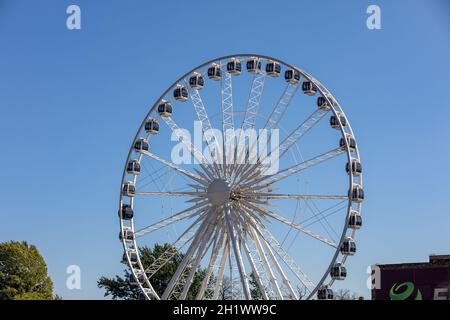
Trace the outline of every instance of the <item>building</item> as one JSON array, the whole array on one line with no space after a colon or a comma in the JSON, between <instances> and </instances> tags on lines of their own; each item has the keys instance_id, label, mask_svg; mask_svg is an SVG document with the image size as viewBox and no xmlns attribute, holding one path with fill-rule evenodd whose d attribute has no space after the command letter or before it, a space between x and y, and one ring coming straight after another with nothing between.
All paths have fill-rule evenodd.
<instances>
[{"instance_id":1,"label":"building","mask_svg":"<svg viewBox=\"0 0 450 320\"><path fill-rule=\"evenodd\" d=\"M448 255L429 255L429 262L392 264L376 265L372 266L372 300L450 300L450 254Z\"/></svg>"}]
</instances>

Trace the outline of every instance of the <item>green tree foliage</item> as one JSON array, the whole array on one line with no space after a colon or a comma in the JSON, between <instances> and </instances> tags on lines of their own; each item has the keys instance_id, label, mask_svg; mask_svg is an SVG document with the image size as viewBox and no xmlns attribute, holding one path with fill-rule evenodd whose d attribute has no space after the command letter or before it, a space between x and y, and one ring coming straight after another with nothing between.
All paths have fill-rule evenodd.
<instances>
[{"instance_id":1,"label":"green tree foliage","mask_svg":"<svg viewBox=\"0 0 450 320\"><path fill-rule=\"evenodd\" d=\"M258 285L255 274L252 272L251 271L249 280L250 290L251 296L253 300L260 300L263 298L261 289L260 288Z\"/></svg>"},{"instance_id":2,"label":"green tree foliage","mask_svg":"<svg viewBox=\"0 0 450 320\"><path fill-rule=\"evenodd\" d=\"M12 241L10 242L0 243L0 300L49 300L53 299L53 283L47 273L47 267L45 261L35 246L29 245L25 242L16 242Z\"/></svg>"},{"instance_id":3,"label":"green tree foliage","mask_svg":"<svg viewBox=\"0 0 450 320\"><path fill-rule=\"evenodd\" d=\"M98 287L105 289L105 296L110 296L114 299L136 300L142 298L139 288L137 286L130 283L131 275L129 271L125 269L124 273L125 273L124 277L117 276L112 278L101 277L98 282ZM178 253L149 279L151 283L158 295L162 295L170 280L174 274L183 257L182 253ZM144 268L146 268L152 264L161 254L170 248L170 244L166 244L162 245L156 244L153 249L146 247L142 247L140 250L140 257ZM195 273L192 284L188 293L187 299L194 299L201 285L201 282L205 275L205 271L201 269Z\"/></svg>"}]
</instances>

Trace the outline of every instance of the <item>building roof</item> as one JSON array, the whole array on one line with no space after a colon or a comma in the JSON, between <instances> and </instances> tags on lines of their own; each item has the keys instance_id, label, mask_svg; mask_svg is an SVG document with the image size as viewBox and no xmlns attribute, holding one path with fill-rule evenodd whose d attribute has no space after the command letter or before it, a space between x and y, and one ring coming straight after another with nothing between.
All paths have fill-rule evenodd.
<instances>
[{"instance_id":1,"label":"building roof","mask_svg":"<svg viewBox=\"0 0 450 320\"><path fill-rule=\"evenodd\" d=\"M429 256L429 262L407 263L385 264L377 264L377 266L381 268L386 270L391 269L402 269L415 268L419 269L424 268L432 268L437 267L435 268L444 267L449 267L450 265L450 254L444 255L436 255L434 254Z\"/></svg>"}]
</instances>

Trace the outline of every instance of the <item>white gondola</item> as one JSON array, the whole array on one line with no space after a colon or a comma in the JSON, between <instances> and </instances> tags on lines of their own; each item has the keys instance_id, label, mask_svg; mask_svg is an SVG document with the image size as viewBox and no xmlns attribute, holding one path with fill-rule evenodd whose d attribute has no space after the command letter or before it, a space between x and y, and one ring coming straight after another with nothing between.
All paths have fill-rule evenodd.
<instances>
[{"instance_id":1,"label":"white gondola","mask_svg":"<svg viewBox=\"0 0 450 320\"><path fill-rule=\"evenodd\" d=\"M172 105L167 101L162 101L158 106L158 112L161 117L170 117L172 114Z\"/></svg>"},{"instance_id":2,"label":"white gondola","mask_svg":"<svg viewBox=\"0 0 450 320\"><path fill-rule=\"evenodd\" d=\"M194 73L194 75L190 77L189 82L189 86L194 89L199 90L203 88L204 86L204 80L202 75L198 73Z\"/></svg>"},{"instance_id":3,"label":"white gondola","mask_svg":"<svg viewBox=\"0 0 450 320\"><path fill-rule=\"evenodd\" d=\"M353 210L350 215L348 222L348 227L352 229L360 229L362 225L362 218L358 211Z\"/></svg>"},{"instance_id":4,"label":"white gondola","mask_svg":"<svg viewBox=\"0 0 450 320\"><path fill-rule=\"evenodd\" d=\"M227 64L227 72L231 74L232 75L238 75L240 74L242 70L242 66L240 60L235 58L231 58L231 59Z\"/></svg>"},{"instance_id":5,"label":"white gondola","mask_svg":"<svg viewBox=\"0 0 450 320\"><path fill-rule=\"evenodd\" d=\"M305 94L310 96L314 96L316 94L317 90L316 86L310 81L307 80L302 83L302 89Z\"/></svg>"},{"instance_id":6,"label":"white gondola","mask_svg":"<svg viewBox=\"0 0 450 320\"><path fill-rule=\"evenodd\" d=\"M221 79L221 69L219 64L213 63L208 69L207 74L209 78L209 79L217 81Z\"/></svg>"},{"instance_id":7,"label":"white gondola","mask_svg":"<svg viewBox=\"0 0 450 320\"><path fill-rule=\"evenodd\" d=\"M356 176L360 176L362 173L362 166L359 160L355 159L354 158L351 162L351 170L353 175ZM350 173L350 166L348 162L347 162L346 167L346 171L349 175Z\"/></svg>"},{"instance_id":8,"label":"white gondola","mask_svg":"<svg viewBox=\"0 0 450 320\"><path fill-rule=\"evenodd\" d=\"M134 269L135 275L131 274L129 276L129 283L134 286L139 286L137 285L142 284L145 282L145 278L140 269Z\"/></svg>"},{"instance_id":9,"label":"white gondola","mask_svg":"<svg viewBox=\"0 0 450 320\"><path fill-rule=\"evenodd\" d=\"M133 242L134 238L134 234L131 229L130 227L124 227L122 231L119 234L119 239L122 241L129 242Z\"/></svg>"},{"instance_id":10,"label":"white gondola","mask_svg":"<svg viewBox=\"0 0 450 320\"><path fill-rule=\"evenodd\" d=\"M347 142L349 147L351 151L354 151L356 148L356 142L354 138L350 135L347 135ZM346 147L346 142L344 138L341 138L339 144L340 148L341 147L344 151Z\"/></svg>"},{"instance_id":11,"label":"white gondola","mask_svg":"<svg viewBox=\"0 0 450 320\"><path fill-rule=\"evenodd\" d=\"M119 217L124 220L130 220L133 218L134 214L133 210L129 204L122 204L122 206L120 210L119 211Z\"/></svg>"},{"instance_id":12,"label":"white gondola","mask_svg":"<svg viewBox=\"0 0 450 320\"><path fill-rule=\"evenodd\" d=\"M334 293L332 289L327 285L325 285L318 289L317 294L317 299L320 300L334 300Z\"/></svg>"},{"instance_id":13,"label":"white gondola","mask_svg":"<svg viewBox=\"0 0 450 320\"><path fill-rule=\"evenodd\" d=\"M145 130L148 134L152 135L156 135L159 131L159 122L155 119L149 119L145 124Z\"/></svg>"},{"instance_id":14,"label":"white gondola","mask_svg":"<svg viewBox=\"0 0 450 320\"><path fill-rule=\"evenodd\" d=\"M337 280L343 280L345 279L347 275L347 271L345 266L340 262L336 262L331 268L330 271L330 275L332 279Z\"/></svg>"},{"instance_id":15,"label":"white gondola","mask_svg":"<svg viewBox=\"0 0 450 320\"><path fill-rule=\"evenodd\" d=\"M260 59L256 58L251 58L247 61L246 66L246 68L248 72L252 73L256 73L261 71L261 63Z\"/></svg>"},{"instance_id":16,"label":"white gondola","mask_svg":"<svg viewBox=\"0 0 450 320\"><path fill-rule=\"evenodd\" d=\"M135 142L134 146L134 150L141 153L149 150L149 145L148 140L144 138L140 138L139 140Z\"/></svg>"},{"instance_id":17,"label":"white gondola","mask_svg":"<svg viewBox=\"0 0 450 320\"><path fill-rule=\"evenodd\" d=\"M349 194L350 197L353 202L359 203L363 202L364 198L364 192L363 188L359 185L355 185Z\"/></svg>"},{"instance_id":18,"label":"white gondola","mask_svg":"<svg viewBox=\"0 0 450 320\"><path fill-rule=\"evenodd\" d=\"M278 62L272 61L268 61L266 65L266 74L272 77L278 77L281 71L281 66Z\"/></svg>"},{"instance_id":19,"label":"white gondola","mask_svg":"<svg viewBox=\"0 0 450 320\"><path fill-rule=\"evenodd\" d=\"M139 174L141 169L140 164L138 160L130 160L127 165L127 173L135 175Z\"/></svg>"},{"instance_id":20,"label":"white gondola","mask_svg":"<svg viewBox=\"0 0 450 320\"><path fill-rule=\"evenodd\" d=\"M340 130L339 120L343 127L347 126L346 125L346 119L343 115L339 115L339 119L337 116L333 115L330 118L330 126L334 129Z\"/></svg>"},{"instance_id":21,"label":"white gondola","mask_svg":"<svg viewBox=\"0 0 450 320\"><path fill-rule=\"evenodd\" d=\"M122 186L122 194L129 197L133 197L135 194L136 188L135 190L135 185L130 181L126 181Z\"/></svg>"},{"instance_id":22,"label":"white gondola","mask_svg":"<svg viewBox=\"0 0 450 320\"><path fill-rule=\"evenodd\" d=\"M174 90L173 95L176 100L181 102L185 102L188 98L188 91L186 87L181 85L177 85L177 86Z\"/></svg>"},{"instance_id":23,"label":"white gondola","mask_svg":"<svg viewBox=\"0 0 450 320\"><path fill-rule=\"evenodd\" d=\"M299 71L295 69L290 68L285 71L285 79L288 83L295 84L299 82L301 77L300 73Z\"/></svg>"},{"instance_id":24,"label":"white gondola","mask_svg":"<svg viewBox=\"0 0 450 320\"><path fill-rule=\"evenodd\" d=\"M325 97L321 96L317 98L317 107L320 109L328 110L330 109L330 105Z\"/></svg>"},{"instance_id":25,"label":"white gondola","mask_svg":"<svg viewBox=\"0 0 450 320\"><path fill-rule=\"evenodd\" d=\"M354 255L356 252L356 244L354 240L350 237L347 237L343 242L340 248L340 252L345 255Z\"/></svg>"},{"instance_id":26,"label":"white gondola","mask_svg":"<svg viewBox=\"0 0 450 320\"><path fill-rule=\"evenodd\" d=\"M122 263L127 263L129 258L130 263L133 264L137 264L138 260L138 258L137 253L135 249L129 249L123 254Z\"/></svg>"}]
</instances>

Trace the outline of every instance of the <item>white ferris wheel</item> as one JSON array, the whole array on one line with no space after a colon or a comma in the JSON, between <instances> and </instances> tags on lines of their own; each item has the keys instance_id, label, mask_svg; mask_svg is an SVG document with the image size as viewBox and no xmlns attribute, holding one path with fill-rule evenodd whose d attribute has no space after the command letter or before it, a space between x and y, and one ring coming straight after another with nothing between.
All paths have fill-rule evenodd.
<instances>
[{"instance_id":1,"label":"white ferris wheel","mask_svg":"<svg viewBox=\"0 0 450 320\"><path fill-rule=\"evenodd\" d=\"M129 150L122 178L119 209L120 237L124 249L123 262L129 266L132 284L139 287L146 299L334 299L332 284L347 277L346 258L356 253L355 234L362 224L361 209L363 199L362 168L356 141L349 122L338 102L319 81L303 70L274 58L253 54L240 54L213 59L184 74L157 99L140 126ZM145 266L139 249L144 245L151 246L156 243L168 245ZM176 264L166 284L157 288L153 276L176 260Z\"/></svg>"}]
</instances>

